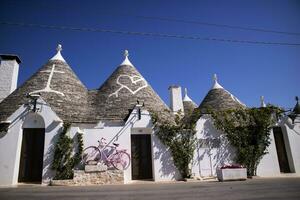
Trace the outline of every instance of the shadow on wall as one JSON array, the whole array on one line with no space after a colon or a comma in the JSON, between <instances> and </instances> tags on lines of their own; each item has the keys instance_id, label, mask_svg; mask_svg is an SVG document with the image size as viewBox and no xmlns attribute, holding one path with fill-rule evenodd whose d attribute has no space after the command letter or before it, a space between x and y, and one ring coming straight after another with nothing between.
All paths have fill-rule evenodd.
<instances>
[{"instance_id":1,"label":"shadow on wall","mask_svg":"<svg viewBox=\"0 0 300 200\"><path fill-rule=\"evenodd\" d=\"M60 134L63 130L63 127L60 127L57 131L55 135L51 138L47 151L48 152L44 155L43 172L43 178L42 176L43 181L46 181L52 179L55 175L55 171L51 169L51 167L53 160L54 156L55 146L59 138ZM53 122L46 128L45 133L45 138L47 138L47 134L51 133L59 124L58 122Z\"/></svg>"},{"instance_id":2,"label":"shadow on wall","mask_svg":"<svg viewBox=\"0 0 300 200\"><path fill-rule=\"evenodd\" d=\"M24 120L26 116L29 111L27 107L25 107L25 108L18 116L13 119L14 120L10 122L8 129L10 129L14 126L18 124L17 123L20 121L18 120ZM0 132L0 139L4 138L7 135L8 131L9 130Z\"/></svg>"},{"instance_id":3,"label":"shadow on wall","mask_svg":"<svg viewBox=\"0 0 300 200\"><path fill-rule=\"evenodd\" d=\"M119 140L119 136L120 138L122 134L127 132L125 131L132 126L137 120L137 117L136 116L132 116L131 118L127 120L125 124L115 135L111 140L107 142L106 146L103 148L105 148L111 145L115 142Z\"/></svg>"},{"instance_id":4,"label":"shadow on wall","mask_svg":"<svg viewBox=\"0 0 300 200\"><path fill-rule=\"evenodd\" d=\"M154 160L159 160L159 161L161 165L159 169L160 177L163 178L169 178L177 180L179 180L181 177L180 173L178 171L174 165L172 157L170 152L166 147L166 146L162 144L157 136L156 137L154 132L153 138L154 146L152 147L158 151L154 152Z\"/></svg>"},{"instance_id":5,"label":"shadow on wall","mask_svg":"<svg viewBox=\"0 0 300 200\"><path fill-rule=\"evenodd\" d=\"M204 167L200 164L209 163L213 175L216 174L216 169L226 164L232 164L235 154L234 149L229 143L224 134L220 133L213 125L211 119L207 119L203 125L203 130L201 130L200 139L198 135L196 148L197 150L197 159L195 159L193 165L198 166L200 174Z\"/></svg>"}]
</instances>

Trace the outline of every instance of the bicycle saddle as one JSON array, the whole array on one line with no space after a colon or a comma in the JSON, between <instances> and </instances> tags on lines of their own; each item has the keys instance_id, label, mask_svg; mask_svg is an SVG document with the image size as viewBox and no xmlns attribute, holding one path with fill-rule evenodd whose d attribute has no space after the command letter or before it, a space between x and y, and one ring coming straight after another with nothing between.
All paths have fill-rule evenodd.
<instances>
[{"instance_id":1,"label":"bicycle saddle","mask_svg":"<svg viewBox=\"0 0 300 200\"><path fill-rule=\"evenodd\" d=\"M120 145L117 143L113 143L114 146L118 147Z\"/></svg>"}]
</instances>

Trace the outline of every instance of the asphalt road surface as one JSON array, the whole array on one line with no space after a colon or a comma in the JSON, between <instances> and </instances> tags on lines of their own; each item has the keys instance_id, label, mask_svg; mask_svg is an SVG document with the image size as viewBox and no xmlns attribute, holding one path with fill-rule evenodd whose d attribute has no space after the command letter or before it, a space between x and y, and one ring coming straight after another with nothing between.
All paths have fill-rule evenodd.
<instances>
[{"instance_id":1,"label":"asphalt road surface","mask_svg":"<svg viewBox=\"0 0 300 200\"><path fill-rule=\"evenodd\" d=\"M59 199L74 200L99 199L103 200L132 199L140 200L144 199L159 200L169 200L200 199L207 199L212 200L219 199L230 200L241 199L245 200L264 199L271 199L273 200L282 199L286 200L291 199L295 199L300 200L300 178L272 178L268 179L257 179L244 181L224 182L191 182L187 183L183 182L169 183L142 184L94 186L83 187L79 186L66 187L60 186L42 186L24 185L13 188L0 188L0 200L13 199L24 199L33 200L37 199L42 200L50 200Z\"/></svg>"}]
</instances>

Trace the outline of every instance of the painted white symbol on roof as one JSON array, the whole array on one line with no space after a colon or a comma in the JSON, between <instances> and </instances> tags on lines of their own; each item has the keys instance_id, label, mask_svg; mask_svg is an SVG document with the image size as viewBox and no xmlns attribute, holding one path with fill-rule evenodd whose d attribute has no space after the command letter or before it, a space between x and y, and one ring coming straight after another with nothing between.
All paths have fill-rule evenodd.
<instances>
[{"instance_id":1,"label":"painted white symbol on roof","mask_svg":"<svg viewBox=\"0 0 300 200\"><path fill-rule=\"evenodd\" d=\"M139 76L133 76L125 75L126 74L118 76L116 83L122 87L119 88L114 92L109 95L109 97L113 96L114 94L117 98L119 95L119 91L123 89L123 88L127 89L130 93L134 95L135 94L139 91L143 89L144 88L148 87L148 85L147 81L143 78ZM122 83L120 83L120 79L122 78L129 78L132 84L134 84L134 85L142 83L143 85L135 89L132 89L128 87L129 86Z\"/></svg>"},{"instance_id":2,"label":"painted white symbol on roof","mask_svg":"<svg viewBox=\"0 0 300 200\"><path fill-rule=\"evenodd\" d=\"M53 76L54 72L57 73L66 73L62 71L56 71L55 69L55 65L54 63L51 70L40 71L43 72L45 72L50 73L48 79L46 87L44 89L31 92L29 94L39 93L42 92L55 93L60 95L65 96L62 92L57 91L50 88L51 81Z\"/></svg>"}]
</instances>

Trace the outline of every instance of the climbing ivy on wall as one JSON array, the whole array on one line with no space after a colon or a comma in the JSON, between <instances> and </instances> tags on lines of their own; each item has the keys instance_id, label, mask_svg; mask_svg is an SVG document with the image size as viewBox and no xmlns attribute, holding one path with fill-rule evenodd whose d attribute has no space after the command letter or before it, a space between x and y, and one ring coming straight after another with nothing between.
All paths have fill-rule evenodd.
<instances>
[{"instance_id":1,"label":"climbing ivy on wall","mask_svg":"<svg viewBox=\"0 0 300 200\"><path fill-rule=\"evenodd\" d=\"M149 112L151 113L152 121L154 125L155 133L163 144L169 147L173 160L174 164L180 173L183 178L187 178L191 176L190 162L192 162L194 151L196 147L196 142L195 133L196 133L194 124L187 124L182 121L180 115L181 114L177 115L174 123L168 120L162 119L158 113L154 112Z\"/></svg>"},{"instance_id":2,"label":"climbing ivy on wall","mask_svg":"<svg viewBox=\"0 0 300 200\"><path fill-rule=\"evenodd\" d=\"M78 133L76 134L77 142L77 150L75 154L73 152L73 145L74 141L67 134L69 130L71 125L68 123L64 123L62 133L60 133L59 138L55 146L54 157L52 164L52 169L56 171L56 173L54 179L58 180L67 179L72 179L73 177L73 170L76 165L80 163L81 159L81 155L83 150L83 145L82 134Z\"/></svg>"},{"instance_id":3,"label":"climbing ivy on wall","mask_svg":"<svg viewBox=\"0 0 300 200\"><path fill-rule=\"evenodd\" d=\"M252 176L256 175L257 166L264 155L268 153L267 148L270 144L270 132L280 114L282 113L282 109L271 105L266 106L268 107L260 108L242 108L219 111L213 111L212 109L208 109L207 114L211 115L215 127L224 133L230 143L236 150L235 162L247 167L247 172L248 176ZM180 113L176 118L175 123L170 120L163 119L158 113L150 112L151 114L156 134L163 144L170 148L170 149L175 165L181 174L183 178L189 177L191 173L189 165L192 161L196 144L195 129L197 121L202 115L199 109L196 108L190 116L185 118L180 118Z\"/></svg>"},{"instance_id":4,"label":"climbing ivy on wall","mask_svg":"<svg viewBox=\"0 0 300 200\"><path fill-rule=\"evenodd\" d=\"M215 112L211 112L211 117L212 115L214 125L217 129L222 131L228 139L231 145L235 147L236 151L236 155L235 162L247 167L247 172L248 176L252 176L256 175L257 166L264 155L268 153L267 148L270 144L270 132L272 128L276 122L276 116L280 115L283 111L279 108L274 106L268 105L267 107L259 108L244 108L229 110Z\"/></svg>"}]
</instances>

